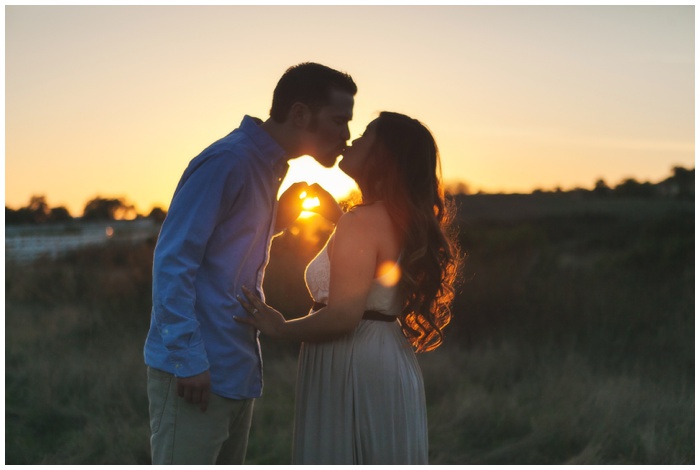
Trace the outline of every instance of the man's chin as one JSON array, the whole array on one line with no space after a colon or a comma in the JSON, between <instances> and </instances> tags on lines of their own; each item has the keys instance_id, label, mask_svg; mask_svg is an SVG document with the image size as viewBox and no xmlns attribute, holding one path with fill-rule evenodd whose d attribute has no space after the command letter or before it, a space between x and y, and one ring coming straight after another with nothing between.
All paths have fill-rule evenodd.
<instances>
[{"instance_id":1,"label":"man's chin","mask_svg":"<svg viewBox=\"0 0 700 470\"><path fill-rule=\"evenodd\" d=\"M339 155L329 155L324 157L316 158L316 161L324 167L326 168L330 168L334 167Z\"/></svg>"}]
</instances>

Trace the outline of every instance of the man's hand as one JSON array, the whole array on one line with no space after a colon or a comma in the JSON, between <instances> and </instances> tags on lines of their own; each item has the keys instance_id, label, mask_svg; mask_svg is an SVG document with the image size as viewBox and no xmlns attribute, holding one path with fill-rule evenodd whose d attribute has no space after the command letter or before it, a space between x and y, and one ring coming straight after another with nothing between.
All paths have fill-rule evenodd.
<instances>
[{"instance_id":1,"label":"man's hand","mask_svg":"<svg viewBox=\"0 0 700 470\"><path fill-rule=\"evenodd\" d=\"M319 200L319 205L307 210L317 213L335 225L343 214L342 208L331 194L318 184L316 183L308 187L308 192Z\"/></svg>"},{"instance_id":2,"label":"man's hand","mask_svg":"<svg viewBox=\"0 0 700 470\"><path fill-rule=\"evenodd\" d=\"M298 182L291 185L280 197L278 203L277 216L275 226L275 231L279 232L285 229L295 221L299 216L303 209L302 204L301 194L307 191L309 186L306 182Z\"/></svg>"},{"instance_id":3,"label":"man's hand","mask_svg":"<svg viewBox=\"0 0 700 470\"><path fill-rule=\"evenodd\" d=\"M187 403L199 403L201 411L205 412L208 406L209 401L210 383L210 373L208 370L200 374L185 378L177 378L177 386L178 396L183 397Z\"/></svg>"}]
</instances>

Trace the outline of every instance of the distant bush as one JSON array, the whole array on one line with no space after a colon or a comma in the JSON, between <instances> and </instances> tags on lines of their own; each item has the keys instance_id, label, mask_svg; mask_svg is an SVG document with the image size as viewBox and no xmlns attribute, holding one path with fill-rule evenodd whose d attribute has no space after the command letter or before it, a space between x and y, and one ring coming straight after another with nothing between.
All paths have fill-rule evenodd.
<instances>
[{"instance_id":1,"label":"distant bush","mask_svg":"<svg viewBox=\"0 0 700 470\"><path fill-rule=\"evenodd\" d=\"M131 327L149 314L151 301L152 263L155 240L151 239L138 244L112 242L102 246L90 246L69 253L54 260L45 257L29 264L7 264L8 274L5 285L7 298L17 302L33 304L45 308L60 305L68 305L97 310L103 313L107 319L114 315L119 315L116 324L128 323Z\"/></svg>"},{"instance_id":2,"label":"distant bush","mask_svg":"<svg viewBox=\"0 0 700 470\"><path fill-rule=\"evenodd\" d=\"M672 374L692 375L694 356L694 221L692 212L675 211L671 210L646 218L638 218L628 213L541 216L517 223L501 222L481 222L462 228L461 243L470 256L465 271L466 282L455 303L456 315L448 335L454 335L462 345L472 347L487 341L497 341L506 338L548 348L555 344L576 344L577 350L601 366L623 368L641 360L658 372L673 369ZM669 355L675 358L672 364L668 363Z\"/></svg>"}]
</instances>

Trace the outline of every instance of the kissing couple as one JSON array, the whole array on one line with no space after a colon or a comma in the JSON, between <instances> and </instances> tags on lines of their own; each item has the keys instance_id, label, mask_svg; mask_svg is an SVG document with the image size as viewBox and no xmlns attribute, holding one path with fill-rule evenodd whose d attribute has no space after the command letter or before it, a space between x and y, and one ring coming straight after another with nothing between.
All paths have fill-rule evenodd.
<instances>
[{"instance_id":1,"label":"kissing couple","mask_svg":"<svg viewBox=\"0 0 700 470\"><path fill-rule=\"evenodd\" d=\"M151 452L153 464L244 464L255 398L262 396L262 364L258 335L301 342L295 406L293 464L428 464L428 430L423 378L415 353L438 348L451 315L453 288L462 259L451 224L453 211L443 194L438 147L429 129L416 119L395 112L381 112L348 147L356 86L350 75L316 63L304 63L288 68L274 90L270 115L266 122L246 115L237 129L209 146L189 163L176 188L154 252L151 324L144 348L151 431ZM266 303L262 287L272 238L292 223L302 211L300 194L305 191L319 198L320 205L313 210L336 225L327 243L308 266L304 277L314 303L306 317L290 320ZM332 167L342 153L339 168L356 181L363 200L345 213L321 184L295 183L276 199L290 159L309 154L324 167Z\"/></svg>"}]
</instances>

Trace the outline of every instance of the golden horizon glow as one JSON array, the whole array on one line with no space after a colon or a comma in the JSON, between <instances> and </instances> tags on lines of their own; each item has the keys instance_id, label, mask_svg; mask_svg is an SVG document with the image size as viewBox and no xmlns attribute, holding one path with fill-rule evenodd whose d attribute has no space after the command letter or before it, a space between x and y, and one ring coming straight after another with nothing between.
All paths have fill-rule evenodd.
<instances>
[{"instance_id":1,"label":"golden horizon glow","mask_svg":"<svg viewBox=\"0 0 700 470\"><path fill-rule=\"evenodd\" d=\"M186 165L202 150L237 127L245 114L267 119L275 84L288 66L313 60L350 73L359 87L350 129L353 140L381 110L397 111L419 119L430 128L439 146L445 183L463 182L472 192L522 192L593 187L599 178L614 186L628 178L656 183L671 175L672 166L695 167L695 6L477 6L82 6L9 5L5 7L5 173L5 204L13 209L26 206L32 195L44 195L51 208L63 206L76 217L92 197L123 197L141 215L156 206L166 210ZM297 180L318 183L340 200L358 188L338 167L322 168L310 156L292 160L282 190ZM288 41L289 25L314 24L296 31L294 41ZM259 25L265 25L266 39L250 46L250 38L259 36ZM322 37L338 37L339 26L347 32L336 41L322 41Z\"/></svg>"},{"instance_id":2,"label":"golden horizon glow","mask_svg":"<svg viewBox=\"0 0 700 470\"><path fill-rule=\"evenodd\" d=\"M327 168L322 166L309 156L303 156L296 159L290 160L288 173L282 183L278 194L280 195L290 186L294 183L303 181L310 185L317 183L338 200L344 199L352 192L358 190L356 183L348 176L343 173L338 167L338 162L343 158L340 157L336 165L331 168Z\"/></svg>"}]
</instances>

